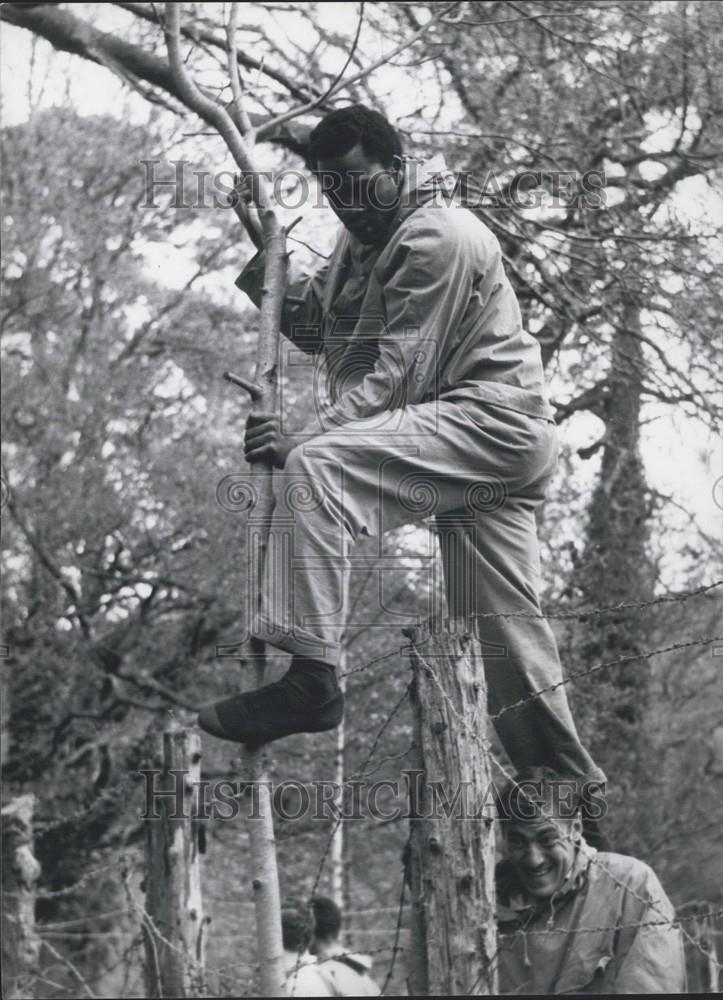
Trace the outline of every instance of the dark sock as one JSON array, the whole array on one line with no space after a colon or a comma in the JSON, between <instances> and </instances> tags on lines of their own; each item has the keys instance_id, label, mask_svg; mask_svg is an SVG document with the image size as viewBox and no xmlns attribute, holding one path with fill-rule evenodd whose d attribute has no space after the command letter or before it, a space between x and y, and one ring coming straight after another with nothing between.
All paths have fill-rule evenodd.
<instances>
[{"instance_id":1,"label":"dark sock","mask_svg":"<svg viewBox=\"0 0 723 1000\"><path fill-rule=\"evenodd\" d=\"M334 666L312 658L293 656L289 669L281 679L256 690L225 699L203 711L199 717L199 723L207 732L239 742L261 743L297 732L315 732L335 728L343 714L344 699L337 683Z\"/></svg>"},{"instance_id":2,"label":"dark sock","mask_svg":"<svg viewBox=\"0 0 723 1000\"><path fill-rule=\"evenodd\" d=\"M331 664L305 656L293 655L286 678L286 683L294 688L304 699L309 698L314 701L328 697L338 689L335 670Z\"/></svg>"}]
</instances>

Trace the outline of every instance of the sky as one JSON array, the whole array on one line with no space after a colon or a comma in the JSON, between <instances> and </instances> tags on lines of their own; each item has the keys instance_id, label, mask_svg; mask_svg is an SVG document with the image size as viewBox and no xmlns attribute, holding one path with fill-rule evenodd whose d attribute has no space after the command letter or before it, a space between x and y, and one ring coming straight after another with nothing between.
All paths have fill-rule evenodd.
<instances>
[{"instance_id":1,"label":"sky","mask_svg":"<svg viewBox=\"0 0 723 1000\"><path fill-rule=\"evenodd\" d=\"M65 53L58 53L42 40L33 45L31 33L2 23L0 38L0 84L2 88L2 124L14 125L27 119L29 93L37 100L42 88L41 105L72 104L81 115L99 114L120 108L131 121L143 122L149 114L149 103L127 89L110 71ZM643 454L650 483L661 492L672 496L681 507L695 515L702 530L718 538L723 527L723 457L719 442L699 421L687 417L678 409L660 404L649 408L650 421L643 429ZM689 179L677 187L674 207L684 214L695 228L723 221L723 199L700 179ZM146 257L159 282L169 285L182 284L194 269L192 258L169 246L156 244L145 247ZM598 439L604 425L593 414L580 413L563 425L562 438L575 448L589 444ZM352 4L325 4L330 26L343 25L348 33ZM318 218L314 218L314 242L330 245L333 231L322 222L320 239ZM218 284L229 276L211 279L205 287L209 294L228 297L229 291ZM579 475L593 486L597 463L593 461L580 464ZM679 586L675 564L668 566L665 576L669 586ZM126 18L125 13L106 7L103 18ZM297 235L311 238L301 223ZM665 136L662 130L657 138L664 149ZM684 513L670 515L684 524ZM225 151L218 142L219 157Z\"/></svg>"}]
</instances>

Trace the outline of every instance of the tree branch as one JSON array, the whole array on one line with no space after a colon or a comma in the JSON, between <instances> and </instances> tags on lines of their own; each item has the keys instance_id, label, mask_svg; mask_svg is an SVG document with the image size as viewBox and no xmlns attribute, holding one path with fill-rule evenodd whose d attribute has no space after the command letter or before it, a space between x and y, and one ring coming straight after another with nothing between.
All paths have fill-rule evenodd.
<instances>
[{"instance_id":1,"label":"tree branch","mask_svg":"<svg viewBox=\"0 0 723 1000\"><path fill-rule=\"evenodd\" d=\"M0 6L0 19L12 25L26 29L47 40L55 48L84 58L113 72L125 83L131 85L147 99L166 104L160 97L152 98L141 82L157 87L177 100L186 107L196 111L194 106L186 103L181 89L167 61L113 34L101 31L68 11L53 5L33 5L6 3ZM303 155L308 129L299 129L296 134L285 130L278 132L271 128L265 130L264 139ZM139 5L121 4L140 16L156 21L149 11L134 10ZM251 123L256 128L269 121L267 116L250 114ZM247 65L260 67L257 61L248 59ZM213 42L224 49L224 44L217 39ZM214 121L204 118L209 124L214 125ZM236 113L233 108L230 117L234 117Z\"/></svg>"}]
</instances>

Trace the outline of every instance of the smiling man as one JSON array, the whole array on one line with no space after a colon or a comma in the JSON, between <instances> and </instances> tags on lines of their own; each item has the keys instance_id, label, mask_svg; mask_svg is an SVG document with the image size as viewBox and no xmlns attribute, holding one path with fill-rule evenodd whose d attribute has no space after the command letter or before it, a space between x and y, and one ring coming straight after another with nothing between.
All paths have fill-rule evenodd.
<instances>
[{"instance_id":1,"label":"smiling man","mask_svg":"<svg viewBox=\"0 0 723 1000\"><path fill-rule=\"evenodd\" d=\"M451 616L475 624L484 643L490 707L505 749L517 768L542 764L577 776L581 782L606 780L580 742L568 707L555 640L539 605L540 570L535 515L554 470L557 452L556 427L546 397L538 342L523 329L518 301L505 274L498 239L473 212L457 203L441 185L447 169L440 155L424 164L404 156L399 134L380 113L357 104L328 114L310 135L310 154L320 186L343 227L331 260L316 273L290 281L283 311L282 332L313 360L311 374L324 370L327 391L315 393L315 424L303 439L284 435L274 414L255 415L248 422L244 451L249 462L270 461L279 469L276 506L254 634L293 656L288 672L274 684L224 700L201 711L200 726L221 739L257 744L296 733L332 729L341 719L344 701L335 676L344 629L354 542L362 535L381 537L385 531L435 515ZM236 283L258 304L262 301L263 252L250 262ZM379 617L384 616L383 579L379 576ZM397 623L389 643L399 643Z\"/></svg>"},{"instance_id":2,"label":"smiling man","mask_svg":"<svg viewBox=\"0 0 723 1000\"><path fill-rule=\"evenodd\" d=\"M685 993L685 967L680 929L674 926L675 911L652 870L640 860L614 853L597 852L586 843L582 834L576 779L564 780L546 769L535 769L519 774L502 789L498 799L505 859L497 867L500 993L511 994L606 993Z\"/></svg>"}]
</instances>

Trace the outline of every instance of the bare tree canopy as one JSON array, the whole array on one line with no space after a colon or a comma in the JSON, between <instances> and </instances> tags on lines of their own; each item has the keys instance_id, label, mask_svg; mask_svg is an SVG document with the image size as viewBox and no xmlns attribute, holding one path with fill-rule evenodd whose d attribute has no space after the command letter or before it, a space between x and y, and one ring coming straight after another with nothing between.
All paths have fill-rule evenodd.
<instances>
[{"instance_id":1,"label":"bare tree canopy","mask_svg":"<svg viewBox=\"0 0 723 1000\"><path fill-rule=\"evenodd\" d=\"M142 768L158 730L244 682L240 607L250 608L243 429L250 402L222 379L229 369L247 389L278 389L283 418L296 430L314 413L315 389L307 367L275 369L279 311L254 309L233 283L256 249L275 243L278 284L288 260L312 269L327 262L335 231L309 160L308 134L326 113L356 102L384 112L411 158L445 157L450 191L494 232L527 329L538 340L562 445L558 471L537 519L543 554L543 612L555 632L579 734L610 777L608 830L616 850L642 858L659 874L686 929L691 987L708 988L721 897L721 696L720 468L723 181L723 42L717 5L700 0L417 2L341 3L269 2L160 4L3 3L0 8L5 63L2 196L3 520L3 759L6 799L33 794L32 851L41 872L22 890L34 895L38 947L33 996L141 996L143 942L136 903L142 894ZM271 773L280 877L288 895L333 894L344 902L354 942L375 959L375 975L390 994L406 988L410 918L404 898L404 774L416 761L407 659L398 628L443 601L437 537L424 524L360 542L366 562L352 580L352 623L342 638L347 713L342 734L295 735L276 745ZM246 824L206 819L193 826L205 868L206 987L218 995L251 995L258 990ZM337 785L377 787L375 807L341 826L328 801L312 813L333 775ZM214 783L239 779L239 752L214 744L204 751L203 776ZM234 173L256 174L253 205L227 209ZM250 800L243 782L225 793L229 812ZM503 751L493 742L493 767L507 767Z\"/></svg>"}]
</instances>

